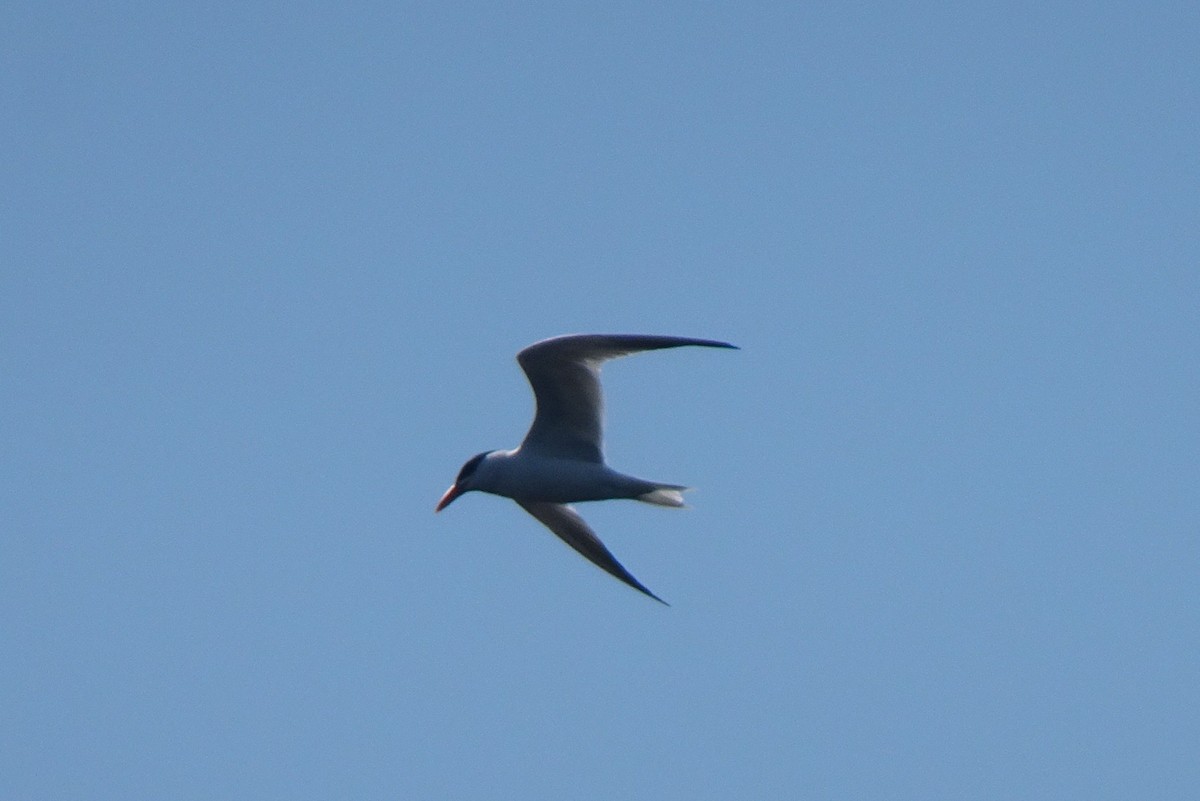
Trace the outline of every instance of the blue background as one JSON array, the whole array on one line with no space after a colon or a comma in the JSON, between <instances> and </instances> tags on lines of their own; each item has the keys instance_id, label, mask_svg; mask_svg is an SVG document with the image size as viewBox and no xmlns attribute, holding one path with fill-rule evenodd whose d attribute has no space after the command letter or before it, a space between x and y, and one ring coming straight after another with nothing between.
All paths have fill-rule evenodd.
<instances>
[{"instance_id":1,"label":"blue background","mask_svg":"<svg viewBox=\"0 0 1200 801\"><path fill-rule=\"evenodd\" d=\"M350 3L12 3L1 12L0 223L0 796L11 799L646 798L1183 799L1200 787L1200 371L1199 12L1195 3ZM584 514L623 562L673 608L640 596L580 559L508 500L473 494L436 517L431 508L469 455L520 442L533 404L513 355L535 339L575 331L659 333L729 339L743 351L676 350L634 357L608 366L609 458L619 470L697 487L685 512L621 502L583 506Z\"/></svg>"}]
</instances>

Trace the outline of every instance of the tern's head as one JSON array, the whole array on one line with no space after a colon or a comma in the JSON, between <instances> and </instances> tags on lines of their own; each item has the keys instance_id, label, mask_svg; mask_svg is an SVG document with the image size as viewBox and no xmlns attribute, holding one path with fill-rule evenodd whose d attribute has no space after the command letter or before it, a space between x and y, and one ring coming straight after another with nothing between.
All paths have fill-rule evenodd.
<instances>
[{"instance_id":1,"label":"tern's head","mask_svg":"<svg viewBox=\"0 0 1200 801\"><path fill-rule=\"evenodd\" d=\"M474 482L477 471L486 458L493 450L475 455L464 464L453 484L444 494L435 508L435 512L440 511L461 495L476 488Z\"/></svg>"}]
</instances>

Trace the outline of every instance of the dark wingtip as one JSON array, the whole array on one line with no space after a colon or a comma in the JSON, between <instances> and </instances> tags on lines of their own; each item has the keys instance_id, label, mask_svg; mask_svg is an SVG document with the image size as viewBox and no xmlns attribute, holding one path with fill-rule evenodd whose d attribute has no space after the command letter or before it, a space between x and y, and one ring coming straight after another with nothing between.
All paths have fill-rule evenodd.
<instances>
[{"instance_id":1,"label":"dark wingtip","mask_svg":"<svg viewBox=\"0 0 1200 801\"><path fill-rule=\"evenodd\" d=\"M643 586L639 584L637 585L631 585L636 589L658 602L667 607L671 607L671 604L667 602Z\"/></svg>"},{"instance_id":2,"label":"dark wingtip","mask_svg":"<svg viewBox=\"0 0 1200 801\"><path fill-rule=\"evenodd\" d=\"M617 575L617 577L627 584L667 607L671 606L670 604L655 594L642 584L625 569L624 575Z\"/></svg>"},{"instance_id":3,"label":"dark wingtip","mask_svg":"<svg viewBox=\"0 0 1200 801\"><path fill-rule=\"evenodd\" d=\"M604 570L624 583L664 605L670 607L670 604L655 594L644 585L625 568L613 558L613 564L610 566L600 565Z\"/></svg>"},{"instance_id":4,"label":"dark wingtip","mask_svg":"<svg viewBox=\"0 0 1200 801\"><path fill-rule=\"evenodd\" d=\"M731 343L715 340L697 339L699 340L692 340L689 344L707 347L741 350L740 347Z\"/></svg>"}]
</instances>

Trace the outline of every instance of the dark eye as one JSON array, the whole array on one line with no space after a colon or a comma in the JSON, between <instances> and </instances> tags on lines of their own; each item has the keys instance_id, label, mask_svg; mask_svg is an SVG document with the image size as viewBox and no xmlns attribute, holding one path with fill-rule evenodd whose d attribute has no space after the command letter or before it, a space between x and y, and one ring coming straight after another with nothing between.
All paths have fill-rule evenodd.
<instances>
[{"instance_id":1,"label":"dark eye","mask_svg":"<svg viewBox=\"0 0 1200 801\"><path fill-rule=\"evenodd\" d=\"M461 483L476 471L479 465L490 452L484 452L473 457L464 464L456 480L456 483Z\"/></svg>"}]
</instances>

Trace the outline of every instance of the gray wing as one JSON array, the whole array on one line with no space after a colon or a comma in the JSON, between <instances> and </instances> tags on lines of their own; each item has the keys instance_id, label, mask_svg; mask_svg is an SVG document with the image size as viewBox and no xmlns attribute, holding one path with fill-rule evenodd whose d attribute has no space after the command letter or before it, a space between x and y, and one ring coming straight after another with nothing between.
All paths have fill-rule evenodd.
<instances>
[{"instance_id":1,"label":"gray wing","mask_svg":"<svg viewBox=\"0 0 1200 801\"><path fill-rule=\"evenodd\" d=\"M570 506L545 502L518 501L518 504L552 531L557 536L594 564L625 583L665 605L669 605L643 585L627 570L621 565L574 509Z\"/></svg>"},{"instance_id":2,"label":"gray wing","mask_svg":"<svg viewBox=\"0 0 1200 801\"><path fill-rule=\"evenodd\" d=\"M602 439L603 398L599 379L600 366L606 360L642 351L688 346L735 348L732 344L712 340L667 336L639 335L591 335L561 336L541 341L521 350L517 358L533 389L536 400L535 418L522 444L523 448L550 456L596 462L603 462Z\"/></svg>"}]
</instances>

